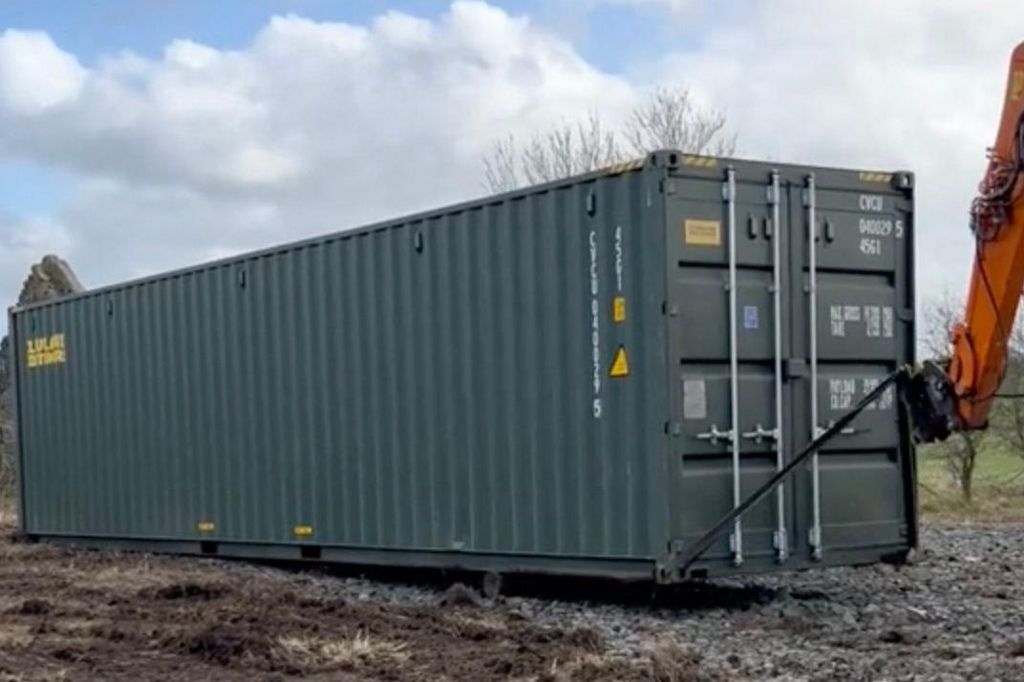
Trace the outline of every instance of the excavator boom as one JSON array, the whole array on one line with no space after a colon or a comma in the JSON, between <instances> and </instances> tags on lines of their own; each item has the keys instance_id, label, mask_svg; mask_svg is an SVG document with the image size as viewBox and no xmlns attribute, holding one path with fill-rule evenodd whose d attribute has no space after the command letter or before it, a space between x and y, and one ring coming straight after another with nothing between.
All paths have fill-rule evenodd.
<instances>
[{"instance_id":1,"label":"excavator boom","mask_svg":"<svg viewBox=\"0 0 1024 682\"><path fill-rule=\"evenodd\" d=\"M1011 333L1024 284L1024 46L1022 42L1012 55L1002 116L995 143L989 153L989 165L971 210L971 228L976 240L976 253L963 320L951 330L952 357L946 366L926 365L908 399L918 439L927 441L945 438L949 431L979 429L986 426L993 401L1005 373Z\"/></svg>"}]
</instances>

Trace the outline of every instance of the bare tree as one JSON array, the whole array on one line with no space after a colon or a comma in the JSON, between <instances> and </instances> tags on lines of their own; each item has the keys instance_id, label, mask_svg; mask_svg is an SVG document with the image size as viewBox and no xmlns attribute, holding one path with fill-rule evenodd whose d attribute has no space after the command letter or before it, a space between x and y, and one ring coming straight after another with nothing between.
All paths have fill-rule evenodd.
<instances>
[{"instance_id":1,"label":"bare tree","mask_svg":"<svg viewBox=\"0 0 1024 682\"><path fill-rule=\"evenodd\" d=\"M1003 451L1008 451L1024 459L1024 397L1024 358L1024 320L1019 320L1010 332L1004 375L999 387L998 396L995 400L990 413L988 430L997 438ZM1024 469L1003 482L1008 483L1021 478L1024 474Z\"/></svg>"},{"instance_id":2,"label":"bare tree","mask_svg":"<svg viewBox=\"0 0 1024 682\"><path fill-rule=\"evenodd\" d=\"M614 133L607 131L597 114L592 112L585 120L573 125L566 124L544 134L536 135L522 152L521 159L524 179L531 184L546 182L593 170L617 161L619 157Z\"/></svg>"},{"instance_id":3,"label":"bare tree","mask_svg":"<svg viewBox=\"0 0 1024 682\"><path fill-rule=\"evenodd\" d=\"M689 153L728 156L735 152L736 136L726 134L726 116L721 112L703 108L695 103L689 90L684 85L673 89L659 87L648 100L635 108L631 118L624 131L624 136L633 153L641 156L652 149L663 148L678 149Z\"/></svg>"},{"instance_id":4,"label":"bare tree","mask_svg":"<svg viewBox=\"0 0 1024 682\"><path fill-rule=\"evenodd\" d=\"M542 183L591 171L643 155L654 149L678 149L687 153L729 155L735 151L736 137L725 134L726 119L723 113L697 107L686 87L674 89L659 89L634 109L626 126L620 131L609 129L596 112L591 112L584 120L574 123L568 122L536 134L522 148L511 135L496 142L484 159L484 185L490 192L497 193L513 190L526 184Z\"/></svg>"},{"instance_id":5,"label":"bare tree","mask_svg":"<svg viewBox=\"0 0 1024 682\"><path fill-rule=\"evenodd\" d=\"M510 135L493 143L490 154L484 158L484 166L485 174L484 185L494 194L515 190L519 185L517 166L518 153L514 136Z\"/></svg>"},{"instance_id":6,"label":"bare tree","mask_svg":"<svg viewBox=\"0 0 1024 682\"><path fill-rule=\"evenodd\" d=\"M996 400L990 418L990 424L997 424L999 432L1006 445L1018 455L1024 457L1024 401L1014 398ZM1000 394L1018 395L1024 393L1024 328L1020 325L1016 325L1010 335L1005 374L1000 386Z\"/></svg>"},{"instance_id":7,"label":"bare tree","mask_svg":"<svg viewBox=\"0 0 1024 682\"><path fill-rule=\"evenodd\" d=\"M937 457L943 461L952 481L959 490L964 500L968 502L972 500L974 476L978 458L988 440L994 436L992 429L964 432L954 432L947 441L924 446L921 452L927 457ZM923 318L924 324L920 341L923 351L931 358L944 358L950 355L949 333L954 324L963 319L964 308L959 296L947 291L926 306Z\"/></svg>"}]
</instances>

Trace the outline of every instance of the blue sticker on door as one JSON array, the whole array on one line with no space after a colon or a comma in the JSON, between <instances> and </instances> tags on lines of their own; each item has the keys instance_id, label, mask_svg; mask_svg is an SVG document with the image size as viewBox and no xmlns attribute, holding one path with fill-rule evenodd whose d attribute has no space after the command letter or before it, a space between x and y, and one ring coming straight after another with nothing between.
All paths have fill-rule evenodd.
<instances>
[{"instance_id":1,"label":"blue sticker on door","mask_svg":"<svg viewBox=\"0 0 1024 682\"><path fill-rule=\"evenodd\" d=\"M759 310L757 306L744 306L743 311L743 323L745 329L759 329Z\"/></svg>"}]
</instances>

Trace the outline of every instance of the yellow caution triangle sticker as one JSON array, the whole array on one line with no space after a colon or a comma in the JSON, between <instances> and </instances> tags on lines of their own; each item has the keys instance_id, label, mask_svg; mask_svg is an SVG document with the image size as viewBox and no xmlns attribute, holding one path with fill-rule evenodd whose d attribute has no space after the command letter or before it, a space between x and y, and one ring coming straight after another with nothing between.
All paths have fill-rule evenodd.
<instances>
[{"instance_id":1,"label":"yellow caution triangle sticker","mask_svg":"<svg viewBox=\"0 0 1024 682\"><path fill-rule=\"evenodd\" d=\"M630 370L626 351L624 346L620 345L617 350L609 372L610 377L616 378L620 378L629 376Z\"/></svg>"}]
</instances>

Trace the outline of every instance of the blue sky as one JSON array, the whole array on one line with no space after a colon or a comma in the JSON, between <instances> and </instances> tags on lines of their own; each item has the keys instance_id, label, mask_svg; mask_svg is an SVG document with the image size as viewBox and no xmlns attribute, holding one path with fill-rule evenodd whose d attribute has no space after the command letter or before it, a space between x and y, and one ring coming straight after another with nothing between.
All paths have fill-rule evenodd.
<instances>
[{"instance_id":1,"label":"blue sky","mask_svg":"<svg viewBox=\"0 0 1024 682\"><path fill-rule=\"evenodd\" d=\"M364 23L391 9L429 18L437 17L448 10L449 3L423 0L366 0L355 2L331 0L105 0L101 3L73 0L5 0L0 5L0 27L46 30L59 45L79 56L87 65L101 55L124 49L156 57L167 43L181 36L224 49L244 48L271 15L293 13L316 20ZM571 36L582 54L594 63L610 71L624 68L632 61L669 46L699 38L699 23L684 32L665 30L665 10L654 3L647 7L613 3L527 0L495 2L513 14L528 15L548 27Z\"/></svg>"},{"instance_id":2,"label":"blue sky","mask_svg":"<svg viewBox=\"0 0 1024 682\"><path fill-rule=\"evenodd\" d=\"M127 50L156 60L169 42L182 37L225 50L244 49L272 15L296 14L316 20L364 24L391 9L433 19L446 12L450 3L424 0L366 0L354 3L335 0L106 0L100 3L71 0L4 0L0 5L0 29L45 30L61 48L73 54L88 68L104 57ZM564 1L518 0L497 3L514 15L526 15L549 30L565 35L588 61L608 72L620 73L671 45L694 44L699 38L699 30L681 32L665 25L666 10L657 6L639 8L628 5ZM65 177L31 161L0 158L0 207L19 215L46 213L65 199L71 186Z\"/></svg>"}]
</instances>

